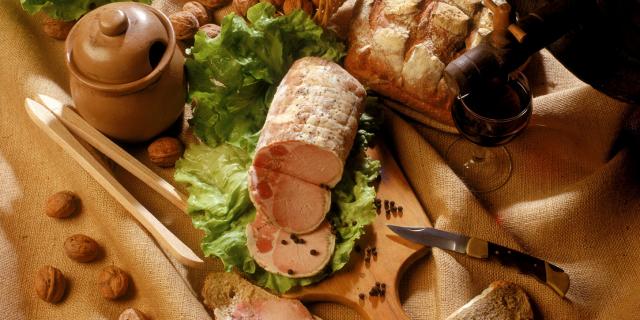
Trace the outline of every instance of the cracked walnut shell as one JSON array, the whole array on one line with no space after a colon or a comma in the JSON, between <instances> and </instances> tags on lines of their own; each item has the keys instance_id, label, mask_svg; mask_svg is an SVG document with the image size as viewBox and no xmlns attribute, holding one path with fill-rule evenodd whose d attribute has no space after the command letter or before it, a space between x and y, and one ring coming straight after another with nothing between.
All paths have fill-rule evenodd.
<instances>
[{"instance_id":1,"label":"cracked walnut shell","mask_svg":"<svg viewBox=\"0 0 640 320\"><path fill-rule=\"evenodd\" d=\"M115 266L109 266L104 268L103 268L98 277L99 290L101 294L105 299L114 300L119 298L123 296L127 293L129 285L130 280L128 275L121 269Z\"/></svg>"},{"instance_id":2,"label":"cracked walnut shell","mask_svg":"<svg viewBox=\"0 0 640 320\"><path fill-rule=\"evenodd\" d=\"M119 320L147 320L148 318L140 311L134 308L128 308L121 313L118 319Z\"/></svg>"},{"instance_id":3,"label":"cracked walnut shell","mask_svg":"<svg viewBox=\"0 0 640 320\"><path fill-rule=\"evenodd\" d=\"M47 302L54 303L54 304L62 300L66 289L66 280L61 271L56 268L47 265L41 268L36 275L35 284L35 289L38 297Z\"/></svg>"}]
</instances>

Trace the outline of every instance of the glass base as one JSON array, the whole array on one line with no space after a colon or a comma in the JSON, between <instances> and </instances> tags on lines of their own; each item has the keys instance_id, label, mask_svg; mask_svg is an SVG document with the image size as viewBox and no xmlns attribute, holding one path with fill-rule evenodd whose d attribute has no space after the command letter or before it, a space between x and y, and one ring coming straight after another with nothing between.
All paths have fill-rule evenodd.
<instances>
[{"instance_id":1,"label":"glass base","mask_svg":"<svg viewBox=\"0 0 640 320\"><path fill-rule=\"evenodd\" d=\"M499 189L508 181L511 176L512 170L512 162L511 157L508 151L504 146L496 147L483 147L470 142L463 138L460 138L448 148L446 156L448 163L453 170L463 181L472 192L479 193L483 193L493 191Z\"/></svg>"}]
</instances>

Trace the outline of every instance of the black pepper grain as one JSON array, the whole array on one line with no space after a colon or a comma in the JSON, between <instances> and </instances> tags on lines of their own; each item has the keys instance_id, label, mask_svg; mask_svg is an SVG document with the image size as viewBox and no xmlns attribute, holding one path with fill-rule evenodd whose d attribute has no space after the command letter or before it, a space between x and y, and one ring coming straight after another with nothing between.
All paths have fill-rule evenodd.
<instances>
[{"instance_id":1,"label":"black pepper grain","mask_svg":"<svg viewBox=\"0 0 640 320\"><path fill-rule=\"evenodd\" d=\"M391 207L395 207L395 201L391 201L390 203Z\"/></svg>"},{"instance_id":2,"label":"black pepper grain","mask_svg":"<svg viewBox=\"0 0 640 320\"><path fill-rule=\"evenodd\" d=\"M319 253L317 250L313 249L312 250L311 248L310 253L312 256L317 256Z\"/></svg>"},{"instance_id":3,"label":"black pepper grain","mask_svg":"<svg viewBox=\"0 0 640 320\"><path fill-rule=\"evenodd\" d=\"M288 269L287 272L289 275L293 275L294 273L294 271L292 269Z\"/></svg>"},{"instance_id":4,"label":"black pepper grain","mask_svg":"<svg viewBox=\"0 0 640 320\"><path fill-rule=\"evenodd\" d=\"M403 207L402 206L398 206L398 209L401 213L403 211Z\"/></svg>"},{"instance_id":5,"label":"black pepper grain","mask_svg":"<svg viewBox=\"0 0 640 320\"><path fill-rule=\"evenodd\" d=\"M365 294L364 293L360 293L358 296L360 300L364 300L365 298Z\"/></svg>"},{"instance_id":6,"label":"black pepper grain","mask_svg":"<svg viewBox=\"0 0 640 320\"><path fill-rule=\"evenodd\" d=\"M353 221L352 224L352 226L356 226L357 225L357 221Z\"/></svg>"},{"instance_id":7,"label":"black pepper grain","mask_svg":"<svg viewBox=\"0 0 640 320\"><path fill-rule=\"evenodd\" d=\"M384 200L384 207L385 209L389 209L389 202L388 200Z\"/></svg>"},{"instance_id":8,"label":"black pepper grain","mask_svg":"<svg viewBox=\"0 0 640 320\"><path fill-rule=\"evenodd\" d=\"M354 247L354 250L358 253L362 252L361 251L361 248L357 243Z\"/></svg>"},{"instance_id":9,"label":"black pepper grain","mask_svg":"<svg viewBox=\"0 0 640 320\"><path fill-rule=\"evenodd\" d=\"M283 239L282 241L281 239L281 243L282 245L286 245L289 243L287 241Z\"/></svg>"}]
</instances>

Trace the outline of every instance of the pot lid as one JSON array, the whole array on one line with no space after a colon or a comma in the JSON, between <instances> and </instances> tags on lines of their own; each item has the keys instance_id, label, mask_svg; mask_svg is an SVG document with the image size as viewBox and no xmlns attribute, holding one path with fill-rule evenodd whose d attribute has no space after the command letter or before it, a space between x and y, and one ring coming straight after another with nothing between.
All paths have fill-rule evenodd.
<instances>
[{"instance_id":1,"label":"pot lid","mask_svg":"<svg viewBox=\"0 0 640 320\"><path fill-rule=\"evenodd\" d=\"M125 84L141 79L150 74L155 68L161 68L167 58L162 59L165 55L167 47L175 44L175 37L169 21L160 11L144 4L129 2L116 2L99 7L86 15L73 27L66 41L66 59L71 72L86 82L106 84ZM167 55L174 53L172 48Z\"/></svg>"}]
</instances>

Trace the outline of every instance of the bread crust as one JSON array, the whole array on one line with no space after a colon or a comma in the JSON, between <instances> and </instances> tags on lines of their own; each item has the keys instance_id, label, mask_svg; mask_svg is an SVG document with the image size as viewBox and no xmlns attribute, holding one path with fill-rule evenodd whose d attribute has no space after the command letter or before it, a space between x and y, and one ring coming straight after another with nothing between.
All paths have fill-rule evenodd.
<instances>
[{"instance_id":1,"label":"bread crust","mask_svg":"<svg viewBox=\"0 0 640 320\"><path fill-rule=\"evenodd\" d=\"M487 32L477 33L479 26L485 30L492 27L487 21L488 9L482 7L478 0L449 0L443 1L421 0L361 0L354 8L354 17L349 37L349 48L345 61L345 68L366 86L383 95L399 102L443 124L453 126L450 110L454 97L444 80L442 71L447 64L468 49L478 44Z\"/></svg>"}]
</instances>

